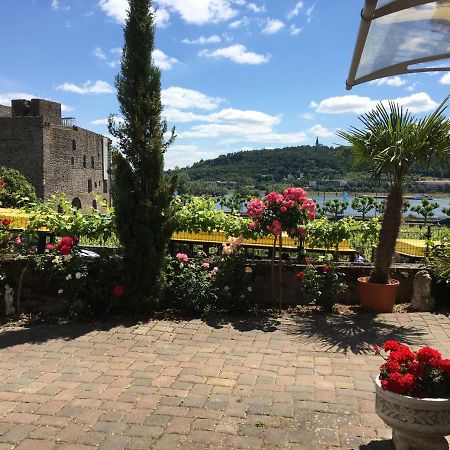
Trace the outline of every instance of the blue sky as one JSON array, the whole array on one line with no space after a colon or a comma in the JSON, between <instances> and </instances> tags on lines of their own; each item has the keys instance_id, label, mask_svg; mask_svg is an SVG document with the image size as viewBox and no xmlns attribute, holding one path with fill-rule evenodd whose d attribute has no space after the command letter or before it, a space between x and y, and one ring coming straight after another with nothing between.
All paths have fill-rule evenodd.
<instances>
[{"instance_id":1,"label":"blue sky","mask_svg":"<svg viewBox=\"0 0 450 450\"><path fill-rule=\"evenodd\" d=\"M161 67L165 115L170 125L176 125L178 137L166 156L166 167L184 166L200 160L243 149L276 148L290 145L313 144L317 135L322 143L330 145L339 142L333 132L357 123L357 115L370 109L378 100L396 99L418 114L429 112L450 92L450 77L448 73L407 75L355 87L351 92L345 91L345 83L356 37L363 0L154 0L154 6L158 7L157 18L155 62ZM64 115L76 117L78 125L108 135L105 121L107 115L118 112L113 80L118 71L123 35L122 28L127 0L0 0L1 21L0 34L0 104L8 104L11 98L44 97L64 104Z\"/></svg>"}]
</instances>

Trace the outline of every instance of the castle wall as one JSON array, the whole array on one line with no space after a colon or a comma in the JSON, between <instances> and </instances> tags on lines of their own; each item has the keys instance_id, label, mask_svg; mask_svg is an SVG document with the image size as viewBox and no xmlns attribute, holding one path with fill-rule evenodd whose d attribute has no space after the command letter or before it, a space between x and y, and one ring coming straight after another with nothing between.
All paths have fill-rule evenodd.
<instances>
[{"instance_id":1,"label":"castle wall","mask_svg":"<svg viewBox=\"0 0 450 450\"><path fill-rule=\"evenodd\" d=\"M11 117L12 114L11 109L10 107L2 105L0 105L0 117Z\"/></svg>"},{"instance_id":2,"label":"castle wall","mask_svg":"<svg viewBox=\"0 0 450 450\"><path fill-rule=\"evenodd\" d=\"M79 198L82 208L86 210L93 207L95 200L100 210L99 200L95 197L99 195L109 202L109 187L108 182L104 180L103 161L103 136L78 127L50 126L44 129L44 176L45 182L44 199L48 199L53 194L60 194L65 192L69 201Z\"/></svg>"},{"instance_id":3,"label":"castle wall","mask_svg":"<svg viewBox=\"0 0 450 450\"><path fill-rule=\"evenodd\" d=\"M43 175L43 142L42 131L43 125L42 118L38 117L0 117L0 165L12 168L20 171L35 188L38 196L42 198L44 194Z\"/></svg>"}]
</instances>

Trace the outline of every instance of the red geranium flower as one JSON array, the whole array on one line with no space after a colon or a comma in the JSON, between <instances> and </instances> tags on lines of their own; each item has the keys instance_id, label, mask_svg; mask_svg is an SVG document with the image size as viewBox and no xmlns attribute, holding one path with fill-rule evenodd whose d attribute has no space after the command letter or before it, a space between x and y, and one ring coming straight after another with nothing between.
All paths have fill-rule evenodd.
<instances>
[{"instance_id":1,"label":"red geranium flower","mask_svg":"<svg viewBox=\"0 0 450 450\"><path fill-rule=\"evenodd\" d=\"M58 242L58 247L68 246L70 247L74 244L74 240L70 237L62 237L59 243Z\"/></svg>"},{"instance_id":2,"label":"red geranium flower","mask_svg":"<svg viewBox=\"0 0 450 450\"><path fill-rule=\"evenodd\" d=\"M54 247L54 245L50 243L47 243L45 247L46 250L53 251Z\"/></svg>"},{"instance_id":3,"label":"red geranium flower","mask_svg":"<svg viewBox=\"0 0 450 450\"><path fill-rule=\"evenodd\" d=\"M329 265L325 265L323 269L324 272L327 272L331 270L333 268Z\"/></svg>"},{"instance_id":4,"label":"red geranium flower","mask_svg":"<svg viewBox=\"0 0 450 450\"><path fill-rule=\"evenodd\" d=\"M124 287L121 285L116 285L113 289L113 295L117 297L119 297L123 296L124 292Z\"/></svg>"},{"instance_id":5,"label":"red geranium flower","mask_svg":"<svg viewBox=\"0 0 450 450\"><path fill-rule=\"evenodd\" d=\"M70 246L66 245L64 245L59 247L60 253L65 256L71 254L72 250Z\"/></svg>"},{"instance_id":6,"label":"red geranium flower","mask_svg":"<svg viewBox=\"0 0 450 450\"><path fill-rule=\"evenodd\" d=\"M4 186L5 185L5 181L4 180L0 178L0 187Z\"/></svg>"},{"instance_id":7,"label":"red geranium flower","mask_svg":"<svg viewBox=\"0 0 450 450\"><path fill-rule=\"evenodd\" d=\"M442 356L441 355L438 351L427 346L420 349L417 353L417 360L425 362L430 361L434 359L440 360Z\"/></svg>"},{"instance_id":8,"label":"red geranium flower","mask_svg":"<svg viewBox=\"0 0 450 450\"><path fill-rule=\"evenodd\" d=\"M304 272L300 271L301 272L298 272L296 276L297 276L298 281L301 283L303 280L304 276Z\"/></svg>"},{"instance_id":9,"label":"red geranium flower","mask_svg":"<svg viewBox=\"0 0 450 450\"><path fill-rule=\"evenodd\" d=\"M400 346L400 345L397 341L393 340L389 340L385 342L384 347L384 351L393 351L397 350Z\"/></svg>"},{"instance_id":10,"label":"red geranium flower","mask_svg":"<svg viewBox=\"0 0 450 450\"><path fill-rule=\"evenodd\" d=\"M6 218L2 220L2 224L5 226L9 226L11 224L11 220L7 218Z\"/></svg>"},{"instance_id":11,"label":"red geranium flower","mask_svg":"<svg viewBox=\"0 0 450 450\"><path fill-rule=\"evenodd\" d=\"M379 352L379 346L377 345L373 345L373 348L374 352Z\"/></svg>"}]
</instances>

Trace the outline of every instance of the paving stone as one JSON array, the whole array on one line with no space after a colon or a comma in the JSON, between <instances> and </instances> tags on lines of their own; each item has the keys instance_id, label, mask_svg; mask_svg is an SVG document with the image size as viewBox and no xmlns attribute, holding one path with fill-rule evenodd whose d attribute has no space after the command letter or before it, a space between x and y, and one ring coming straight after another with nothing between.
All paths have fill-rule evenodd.
<instances>
[{"instance_id":1,"label":"paving stone","mask_svg":"<svg viewBox=\"0 0 450 450\"><path fill-rule=\"evenodd\" d=\"M60 338L60 327L50 325L32 327L33 339L23 344L19 330L5 329L13 344L1 349L0 368L0 450L16 448L21 449L91 450L100 448L110 450L231 448L321 450L328 449L391 450L391 432L374 412L373 378L380 363L378 358L365 353L374 339L395 338L403 342L407 337L414 348L439 342L441 353L450 357L450 317L425 313L380 315L374 320L363 315L346 318L341 325L339 316L317 316L314 327L308 329L310 318L284 315L270 331L265 331L251 318L245 318L245 331L229 322L215 328L199 320L173 322L153 320L148 323L99 327L98 324L68 325L63 332L77 337L66 341ZM373 329L373 336L366 339L352 330ZM14 335L17 331L18 341L14 346Z\"/></svg>"}]
</instances>

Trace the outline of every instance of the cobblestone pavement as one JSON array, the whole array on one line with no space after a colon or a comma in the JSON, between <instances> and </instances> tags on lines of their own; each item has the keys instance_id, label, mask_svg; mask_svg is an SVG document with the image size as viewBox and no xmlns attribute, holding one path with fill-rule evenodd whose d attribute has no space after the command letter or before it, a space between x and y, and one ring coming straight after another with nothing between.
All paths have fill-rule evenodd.
<instances>
[{"instance_id":1,"label":"cobblestone pavement","mask_svg":"<svg viewBox=\"0 0 450 450\"><path fill-rule=\"evenodd\" d=\"M1 328L0 340L0 449L52 449L85 450L99 448L107 450L124 449L283 448L308 450L331 449L389 450L391 433L375 414L372 381L381 360L370 352L372 345L393 337L413 346L433 344L450 356L450 318L442 315L420 314L392 314L375 317L313 316L232 320L224 322L180 321L153 321L137 324L105 324L58 326L37 326L29 328Z\"/></svg>"}]
</instances>

